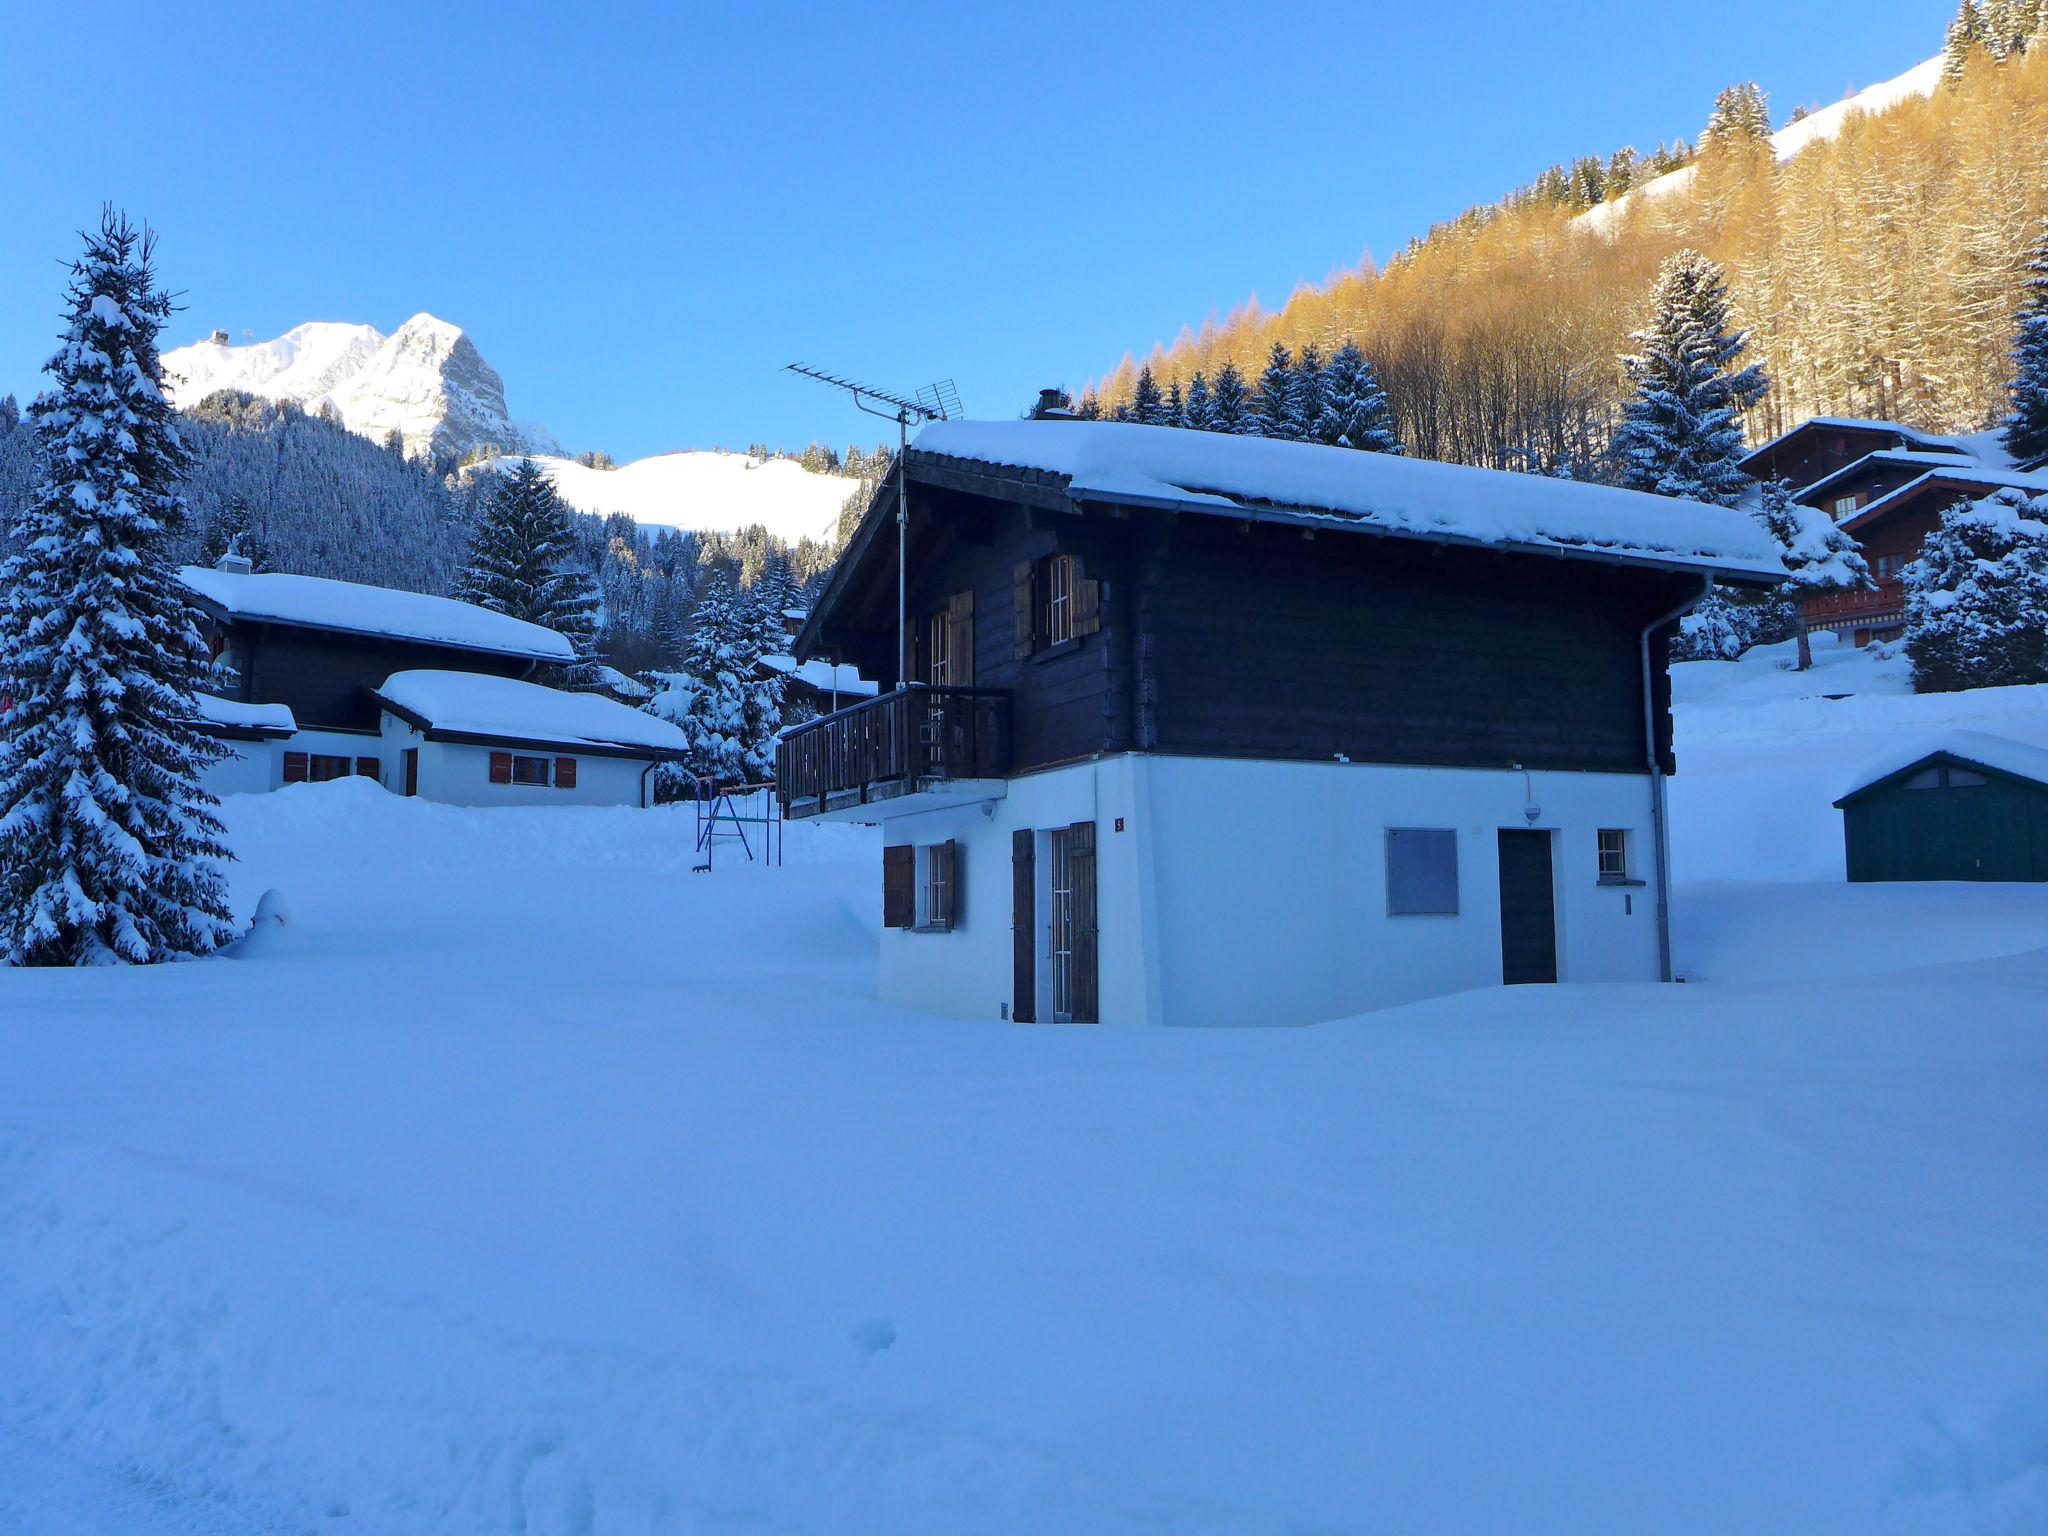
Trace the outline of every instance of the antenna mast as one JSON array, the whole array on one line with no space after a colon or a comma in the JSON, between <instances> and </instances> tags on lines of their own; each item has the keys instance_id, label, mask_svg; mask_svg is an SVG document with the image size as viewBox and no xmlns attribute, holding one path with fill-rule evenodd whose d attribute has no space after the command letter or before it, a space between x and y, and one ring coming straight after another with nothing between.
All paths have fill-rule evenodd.
<instances>
[{"instance_id":1,"label":"antenna mast","mask_svg":"<svg viewBox=\"0 0 2048 1536\"><path fill-rule=\"evenodd\" d=\"M868 386L854 380L813 367L792 363L785 370L850 393L857 408L871 415L894 420L899 427L899 450L896 462L897 477L898 581L898 687L907 686L911 651L907 611L907 445L909 424L952 419L962 414L959 395L952 379L937 381L908 397Z\"/></svg>"}]
</instances>

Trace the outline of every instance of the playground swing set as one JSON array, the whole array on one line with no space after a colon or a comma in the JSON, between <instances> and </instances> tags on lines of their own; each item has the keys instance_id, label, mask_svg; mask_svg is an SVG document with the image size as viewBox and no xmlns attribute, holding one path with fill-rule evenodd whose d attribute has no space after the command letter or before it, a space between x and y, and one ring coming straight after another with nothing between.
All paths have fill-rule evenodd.
<instances>
[{"instance_id":1,"label":"playground swing set","mask_svg":"<svg viewBox=\"0 0 2048 1536\"><path fill-rule=\"evenodd\" d=\"M699 776L695 788L695 873L711 872L721 846L731 859L735 847L744 860L778 868L783 862L783 820L773 783L720 785L708 777Z\"/></svg>"}]
</instances>

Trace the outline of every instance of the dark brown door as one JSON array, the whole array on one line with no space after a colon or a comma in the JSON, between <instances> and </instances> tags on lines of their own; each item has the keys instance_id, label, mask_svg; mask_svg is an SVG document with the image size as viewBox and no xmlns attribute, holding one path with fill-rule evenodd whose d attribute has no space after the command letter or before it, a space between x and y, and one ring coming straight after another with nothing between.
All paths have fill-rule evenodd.
<instances>
[{"instance_id":1,"label":"dark brown door","mask_svg":"<svg viewBox=\"0 0 2048 1536\"><path fill-rule=\"evenodd\" d=\"M1551 832L1502 828L1498 834L1499 874L1504 983L1555 983L1557 967Z\"/></svg>"},{"instance_id":2,"label":"dark brown door","mask_svg":"<svg viewBox=\"0 0 2048 1536\"><path fill-rule=\"evenodd\" d=\"M1012 1020L1020 1022L1034 1022L1036 1017L1035 926L1035 833L1029 829L1019 829L1012 833L1013 859L1013 987Z\"/></svg>"},{"instance_id":3,"label":"dark brown door","mask_svg":"<svg viewBox=\"0 0 2048 1536\"><path fill-rule=\"evenodd\" d=\"M403 751L404 794L409 797L418 796L418 782L419 754L417 748L408 748Z\"/></svg>"}]
</instances>

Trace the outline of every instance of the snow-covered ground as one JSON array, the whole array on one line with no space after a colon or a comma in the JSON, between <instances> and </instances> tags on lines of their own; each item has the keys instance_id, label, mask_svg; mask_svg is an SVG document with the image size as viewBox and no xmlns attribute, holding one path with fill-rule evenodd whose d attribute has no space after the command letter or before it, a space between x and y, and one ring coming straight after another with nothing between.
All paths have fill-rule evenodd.
<instances>
[{"instance_id":1,"label":"snow-covered ground","mask_svg":"<svg viewBox=\"0 0 2048 1536\"><path fill-rule=\"evenodd\" d=\"M2048 889L1843 887L1832 796L1873 745L1959 724L2048 742L2048 689L1916 700L1893 662L1824 648L1817 673L1796 679L1767 656L1680 669L1677 828L1682 986L1491 990L1304 1030L1187 1032L962 1024L876 1002L874 833L792 828L788 868L690 875L688 812L450 809L344 781L231 802L239 908L275 886L293 918L242 959L138 971L0 975L0 1531L157 1533L1148 1532L2040 1532L2048 1511Z\"/></svg>"}]
</instances>

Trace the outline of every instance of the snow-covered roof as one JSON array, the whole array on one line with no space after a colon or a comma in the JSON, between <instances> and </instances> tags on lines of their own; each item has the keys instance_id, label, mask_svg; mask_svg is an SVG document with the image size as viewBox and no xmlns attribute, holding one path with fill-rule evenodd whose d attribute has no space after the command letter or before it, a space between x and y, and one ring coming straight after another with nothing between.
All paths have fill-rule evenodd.
<instances>
[{"instance_id":1,"label":"snow-covered roof","mask_svg":"<svg viewBox=\"0 0 2048 1536\"><path fill-rule=\"evenodd\" d=\"M1990 469L1964 465L1934 467L1905 484L1873 500L1843 520L1842 527L1851 531L1864 527L1932 481L1960 481L1982 489L2010 488L2039 493L2048 491L2048 473Z\"/></svg>"},{"instance_id":2,"label":"snow-covered roof","mask_svg":"<svg viewBox=\"0 0 2048 1536\"><path fill-rule=\"evenodd\" d=\"M851 697L873 697L878 691L877 683L862 678L853 666L845 664L834 665L824 660L815 658L800 662L788 654L766 654L761 657L762 665L772 670L797 679L822 692L836 692Z\"/></svg>"},{"instance_id":3,"label":"snow-covered roof","mask_svg":"<svg viewBox=\"0 0 2048 1536\"><path fill-rule=\"evenodd\" d=\"M598 665L594 670L596 677L603 687L626 697L643 701L653 696L653 690L642 682L617 668L606 665Z\"/></svg>"},{"instance_id":4,"label":"snow-covered roof","mask_svg":"<svg viewBox=\"0 0 2048 1536\"><path fill-rule=\"evenodd\" d=\"M179 575L188 588L232 619L425 642L464 650L547 661L573 661L575 653L570 641L553 630L454 599L327 578L278 573L246 574L199 566L182 567Z\"/></svg>"},{"instance_id":5,"label":"snow-covered roof","mask_svg":"<svg viewBox=\"0 0 2048 1536\"><path fill-rule=\"evenodd\" d=\"M1128 423L1124 422L938 422L923 429L912 444L912 455L972 461L1060 476L1075 501L1109 501L1350 528L1359 531L1553 553L1594 554L1624 561L1769 579L1785 574L1775 546L1761 525L1741 511L1612 487L1321 445Z\"/></svg>"},{"instance_id":6,"label":"snow-covered roof","mask_svg":"<svg viewBox=\"0 0 2048 1536\"><path fill-rule=\"evenodd\" d=\"M677 725L595 693L563 691L513 679L457 671L411 670L392 674L375 693L381 702L434 736L478 737L511 742L535 742L575 749L644 749L652 754L681 753L686 741Z\"/></svg>"},{"instance_id":7,"label":"snow-covered roof","mask_svg":"<svg viewBox=\"0 0 2048 1536\"><path fill-rule=\"evenodd\" d=\"M282 704L249 704L205 693L195 693L193 697L198 711L198 718L206 725L228 729L261 732L266 734L289 735L297 731L296 720L290 708Z\"/></svg>"},{"instance_id":8,"label":"snow-covered roof","mask_svg":"<svg viewBox=\"0 0 2048 1536\"><path fill-rule=\"evenodd\" d=\"M2006 472L1992 469L1969 457L1958 454L1910 449L1879 449L1867 454L1795 491L1795 498L1803 498L1823 492L1835 483L1854 476L1875 463L1924 468L1929 471L1971 475L2000 475Z\"/></svg>"},{"instance_id":9,"label":"snow-covered roof","mask_svg":"<svg viewBox=\"0 0 2048 1536\"><path fill-rule=\"evenodd\" d=\"M1903 741L1884 755L1867 763L1838 797L1836 805L1937 755L1945 755L1982 768L2048 786L2048 749L1987 732L1960 729Z\"/></svg>"},{"instance_id":10,"label":"snow-covered roof","mask_svg":"<svg viewBox=\"0 0 2048 1536\"><path fill-rule=\"evenodd\" d=\"M1875 432L1896 436L1903 442L1923 451L1977 458L1979 451L1975 440L1930 433L1893 421L1878 419L1822 416L1809 418L1750 452L1739 462L1745 467L1801 433L1814 429L1830 429Z\"/></svg>"}]
</instances>

